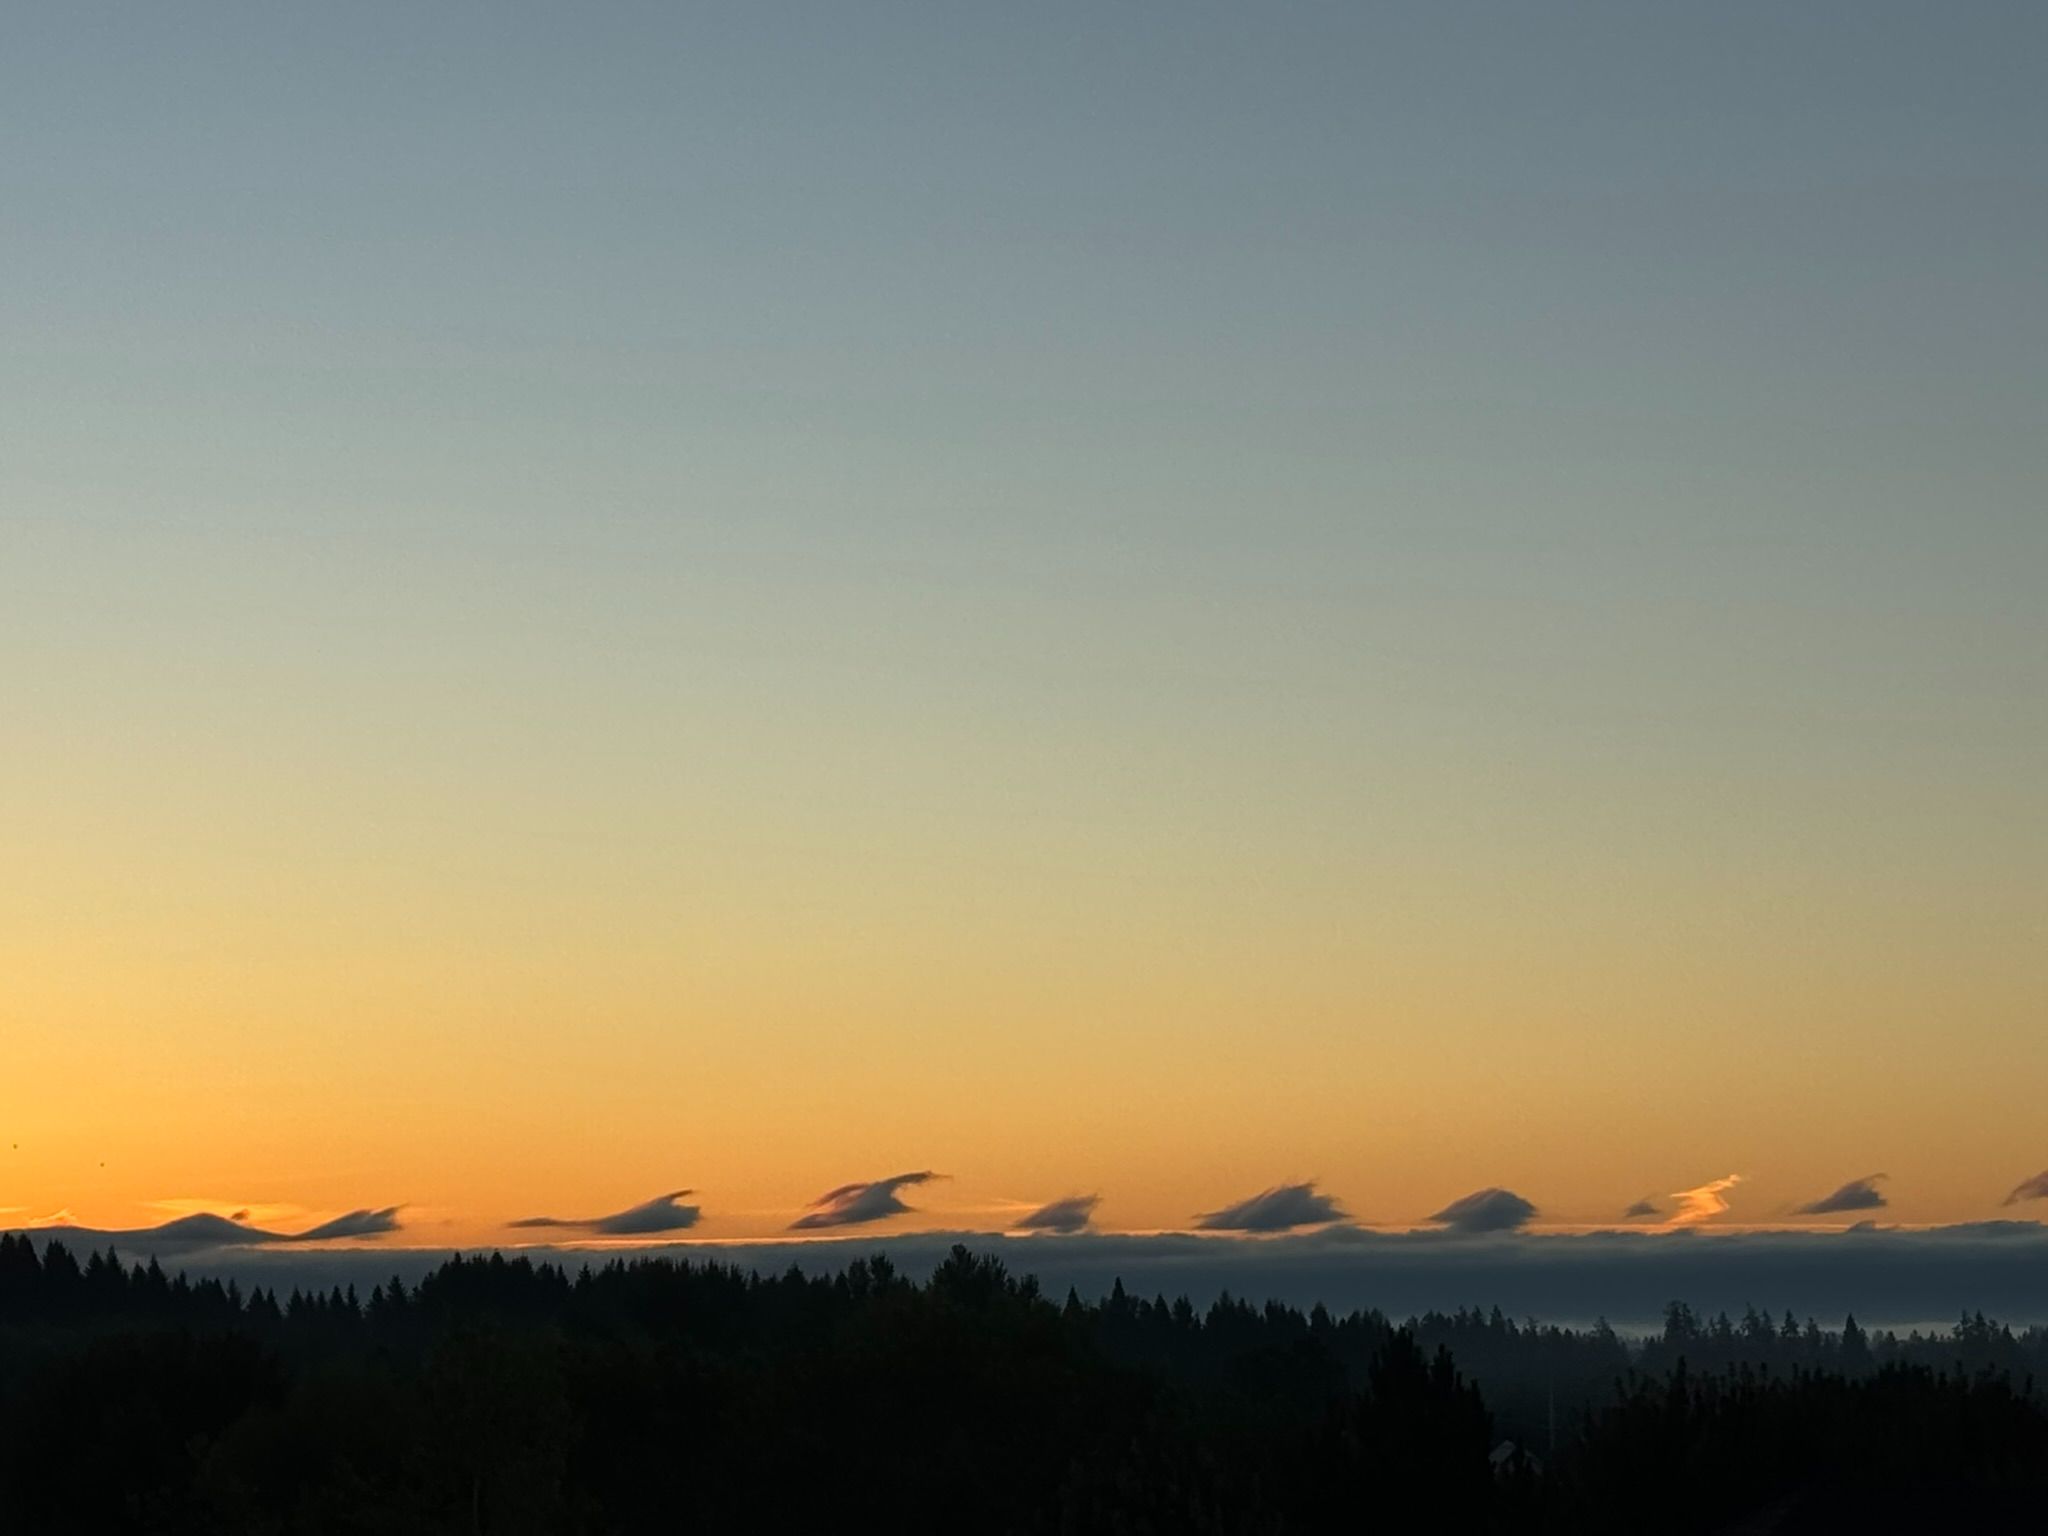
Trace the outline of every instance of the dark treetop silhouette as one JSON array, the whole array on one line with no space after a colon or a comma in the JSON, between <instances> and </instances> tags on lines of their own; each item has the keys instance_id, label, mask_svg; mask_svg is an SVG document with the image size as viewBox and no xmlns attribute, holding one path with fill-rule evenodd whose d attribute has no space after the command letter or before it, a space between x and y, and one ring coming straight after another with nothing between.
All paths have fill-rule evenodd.
<instances>
[{"instance_id":1,"label":"dark treetop silhouette","mask_svg":"<svg viewBox=\"0 0 2048 1536\"><path fill-rule=\"evenodd\" d=\"M1785 1530L1870 1529L1895 1516L1953 1529L2048 1497L2048 1415L2039 1392L2048 1340L1969 1317L1948 1333L1900 1337L1758 1313L1705 1320L1674 1303L1659 1336L1634 1346L1604 1327L1574 1331L1469 1311L1393 1323L1379 1313L1133 1298L1119 1286L1101 1303L1055 1302L995 1260L958 1247L920 1284L878 1257L823 1277L639 1258L575 1272L521 1258L451 1259L417 1283L280 1297L68 1249L0 1236L0 1482L16 1522L139 1531L601 1532L884 1522L896 1530L972 1524L996 1531L1708 1531L1767 1509Z\"/></svg>"}]
</instances>

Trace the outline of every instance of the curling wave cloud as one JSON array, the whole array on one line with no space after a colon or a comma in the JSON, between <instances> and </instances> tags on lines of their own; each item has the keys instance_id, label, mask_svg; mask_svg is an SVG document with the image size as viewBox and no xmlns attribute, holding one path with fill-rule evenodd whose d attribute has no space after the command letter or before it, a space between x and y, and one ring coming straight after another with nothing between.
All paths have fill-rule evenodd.
<instances>
[{"instance_id":1,"label":"curling wave cloud","mask_svg":"<svg viewBox=\"0 0 2048 1536\"><path fill-rule=\"evenodd\" d=\"M1527 1224L1537 1213L1536 1206L1508 1189L1490 1186L1453 1202L1428 1218L1453 1233L1474 1234L1514 1231Z\"/></svg>"},{"instance_id":2,"label":"curling wave cloud","mask_svg":"<svg viewBox=\"0 0 2048 1536\"><path fill-rule=\"evenodd\" d=\"M871 1181L843 1185L818 1198L807 1213L791 1224L791 1230L816 1230L877 1222L913 1210L898 1197L898 1190L922 1184L943 1176L928 1169Z\"/></svg>"},{"instance_id":3,"label":"curling wave cloud","mask_svg":"<svg viewBox=\"0 0 2048 1536\"><path fill-rule=\"evenodd\" d=\"M2048 1199L2048 1171L2044 1171L2018 1184L2006 1197L2002 1203L2009 1206L2030 1200Z\"/></svg>"},{"instance_id":4,"label":"curling wave cloud","mask_svg":"<svg viewBox=\"0 0 2048 1536\"><path fill-rule=\"evenodd\" d=\"M1886 1197L1875 1186L1887 1176L1880 1173L1849 1181L1830 1193L1795 1208L1795 1215L1819 1215L1880 1209L1888 1205Z\"/></svg>"},{"instance_id":5,"label":"curling wave cloud","mask_svg":"<svg viewBox=\"0 0 2048 1536\"><path fill-rule=\"evenodd\" d=\"M681 1189L660 1195L624 1210L600 1217L584 1218L529 1217L510 1223L511 1227L520 1229L553 1228L579 1229L605 1236L652 1235L689 1229L697 1224L701 1216L700 1206L678 1204L683 1197L692 1193L690 1189Z\"/></svg>"},{"instance_id":6,"label":"curling wave cloud","mask_svg":"<svg viewBox=\"0 0 2048 1536\"><path fill-rule=\"evenodd\" d=\"M356 1209L298 1233L283 1233L253 1226L235 1218L201 1211L148 1227L113 1229L90 1228L67 1223L22 1229L32 1236L60 1241L74 1249L108 1247L127 1253L175 1253L201 1249L309 1244L376 1238L400 1231L399 1206Z\"/></svg>"},{"instance_id":7,"label":"curling wave cloud","mask_svg":"<svg viewBox=\"0 0 2048 1536\"><path fill-rule=\"evenodd\" d=\"M1089 1227L1094 1210L1100 1199L1098 1194L1068 1196L1050 1202L1025 1215L1015 1223L1015 1230L1066 1233L1079 1232Z\"/></svg>"},{"instance_id":8,"label":"curling wave cloud","mask_svg":"<svg viewBox=\"0 0 2048 1536\"><path fill-rule=\"evenodd\" d=\"M1254 1233L1275 1233L1343 1221L1348 1213L1332 1198L1317 1191L1314 1180L1272 1187L1218 1210L1200 1214L1195 1222L1199 1230Z\"/></svg>"}]
</instances>

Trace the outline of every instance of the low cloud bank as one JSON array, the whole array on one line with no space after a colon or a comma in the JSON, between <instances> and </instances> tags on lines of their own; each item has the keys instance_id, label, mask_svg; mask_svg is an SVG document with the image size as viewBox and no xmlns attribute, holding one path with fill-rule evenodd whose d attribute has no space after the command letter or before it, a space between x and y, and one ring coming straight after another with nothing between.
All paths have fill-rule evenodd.
<instances>
[{"instance_id":1,"label":"low cloud bank","mask_svg":"<svg viewBox=\"0 0 2048 1536\"><path fill-rule=\"evenodd\" d=\"M1037 1275L1051 1295L1101 1296L1119 1279L1136 1294L1186 1295L1204 1307L1220 1292L1342 1310L1371 1306L1398 1318L1433 1310L1500 1306L1512 1315L1581 1325L1603 1316L1620 1328L1655 1326L1667 1301L1680 1298L1709 1315L1751 1304L1836 1325L1851 1311L1866 1327L1946 1327L1962 1312L1979 1310L2016 1325L2048 1322L2048 1225L2015 1219L1916 1231L1876 1228L1835 1232L1606 1232L1582 1234L1375 1233L1346 1226L1257 1240L1199 1235L921 1233L737 1244L685 1241L619 1250L620 1256L652 1255L737 1265L773 1274L792 1267L826 1274L881 1251L907 1273L922 1278L956 1242L999 1255L1015 1270ZM395 1273L414 1279L445 1259L447 1249L391 1248L363 1251L292 1245L189 1248L172 1251L184 1268L281 1288L356 1284L360 1290ZM522 1251L575 1268L593 1260L589 1251L541 1246ZM36 1235L81 1245L74 1229L45 1229ZM151 1247L119 1243L124 1256L143 1258Z\"/></svg>"},{"instance_id":2,"label":"low cloud bank","mask_svg":"<svg viewBox=\"0 0 2048 1536\"><path fill-rule=\"evenodd\" d=\"M1203 1306L1222 1293L1344 1310L1370 1306L1397 1317L1466 1306L1501 1307L1512 1315L1584 1324L1603 1316L1620 1327L1654 1326L1670 1300L1683 1299L1708 1315L1724 1309L1737 1316L1750 1303L1838 1324L1848 1312L1869 1326L1948 1326L1967 1308L2017 1324L2048 1321L2048 1226L2013 1221L1922 1231L1536 1234L1378 1233L1342 1226L1255 1241L1195 1235L1048 1234L1010 1241L979 1234L914 1234L895 1240L706 1248L703 1255L776 1273L794 1263L810 1272L829 1272L866 1253L886 1250L905 1271L921 1275L937 1264L955 1241L1000 1255L1014 1268L1035 1274L1054 1297L1071 1286L1089 1298L1106 1294L1117 1280L1139 1295L1187 1295Z\"/></svg>"}]
</instances>

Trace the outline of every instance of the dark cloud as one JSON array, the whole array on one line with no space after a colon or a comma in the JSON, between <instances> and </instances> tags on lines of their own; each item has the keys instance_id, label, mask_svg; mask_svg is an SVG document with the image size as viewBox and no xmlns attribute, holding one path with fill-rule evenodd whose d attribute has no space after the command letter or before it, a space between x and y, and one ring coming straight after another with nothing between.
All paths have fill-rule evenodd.
<instances>
[{"instance_id":1,"label":"dark cloud","mask_svg":"<svg viewBox=\"0 0 2048 1536\"><path fill-rule=\"evenodd\" d=\"M109 1246L133 1252L181 1252L200 1249L309 1243L380 1236L399 1231L398 1206L358 1209L299 1233L282 1233L249 1226L240 1220L205 1212L183 1216L152 1227L121 1229L94 1229L67 1224L26 1230L60 1240L73 1247Z\"/></svg>"},{"instance_id":2,"label":"dark cloud","mask_svg":"<svg viewBox=\"0 0 2048 1536\"><path fill-rule=\"evenodd\" d=\"M1527 1224L1537 1213L1537 1208L1524 1198L1504 1188L1490 1187L1474 1192L1453 1202L1428 1218L1455 1233L1472 1234L1514 1231Z\"/></svg>"},{"instance_id":3,"label":"dark cloud","mask_svg":"<svg viewBox=\"0 0 2048 1536\"><path fill-rule=\"evenodd\" d=\"M338 1239L371 1237L391 1233L400 1230L397 1214L399 1206L373 1209L369 1208L355 1210L287 1239L296 1242L311 1242Z\"/></svg>"},{"instance_id":4,"label":"dark cloud","mask_svg":"<svg viewBox=\"0 0 2048 1536\"><path fill-rule=\"evenodd\" d=\"M912 1210L897 1197L898 1190L927 1182L943 1176L928 1170L902 1174L871 1182L847 1184L828 1192L812 1203L810 1211L792 1224L792 1230L820 1229L877 1222Z\"/></svg>"},{"instance_id":5,"label":"dark cloud","mask_svg":"<svg viewBox=\"0 0 2048 1536\"><path fill-rule=\"evenodd\" d=\"M1313 1181L1272 1187L1236 1203L1198 1216L1195 1224L1201 1230L1264 1233L1282 1232L1303 1227L1321 1225L1344 1220L1347 1214L1335 1200L1317 1191Z\"/></svg>"},{"instance_id":6,"label":"dark cloud","mask_svg":"<svg viewBox=\"0 0 2048 1536\"><path fill-rule=\"evenodd\" d=\"M1818 1215L1886 1208L1888 1201L1875 1185L1887 1176L1879 1173L1850 1181L1829 1194L1795 1208L1795 1215Z\"/></svg>"},{"instance_id":7,"label":"dark cloud","mask_svg":"<svg viewBox=\"0 0 2048 1536\"><path fill-rule=\"evenodd\" d=\"M1018 1220L1015 1224L1017 1230L1069 1233L1079 1232L1088 1226L1101 1196L1095 1194L1068 1196L1048 1203Z\"/></svg>"},{"instance_id":8,"label":"dark cloud","mask_svg":"<svg viewBox=\"0 0 2048 1536\"><path fill-rule=\"evenodd\" d=\"M1623 1213L1622 1220L1659 1219L1665 1214L1652 1198L1645 1197L1631 1204Z\"/></svg>"},{"instance_id":9,"label":"dark cloud","mask_svg":"<svg viewBox=\"0 0 2048 1536\"><path fill-rule=\"evenodd\" d=\"M150 1238L173 1247L286 1241L285 1236L245 1225L239 1218L232 1219L202 1212L168 1221L157 1227L104 1234L109 1237Z\"/></svg>"},{"instance_id":10,"label":"dark cloud","mask_svg":"<svg viewBox=\"0 0 2048 1536\"><path fill-rule=\"evenodd\" d=\"M683 1189L663 1194L624 1210L603 1216L588 1218L531 1217L509 1223L512 1228L562 1228L587 1230L600 1235L615 1236L651 1235L688 1229L697 1224L701 1216L701 1207L676 1203L694 1191Z\"/></svg>"},{"instance_id":11,"label":"dark cloud","mask_svg":"<svg viewBox=\"0 0 2048 1536\"><path fill-rule=\"evenodd\" d=\"M2048 1199L2048 1171L2044 1171L2018 1184L2002 1202L2006 1205L2013 1205L2025 1200Z\"/></svg>"}]
</instances>

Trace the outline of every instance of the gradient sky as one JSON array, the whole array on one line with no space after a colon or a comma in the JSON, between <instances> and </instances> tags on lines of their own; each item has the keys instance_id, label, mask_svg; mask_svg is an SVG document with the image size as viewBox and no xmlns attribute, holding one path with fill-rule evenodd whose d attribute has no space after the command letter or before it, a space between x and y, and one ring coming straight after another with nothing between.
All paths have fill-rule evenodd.
<instances>
[{"instance_id":1,"label":"gradient sky","mask_svg":"<svg viewBox=\"0 0 2048 1536\"><path fill-rule=\"evenodd\" d=\"M936 1224L1001 1223L1015 1203L1099 1190L1106 1227L1173 1227L1271 1184L1314 1177L1362 1220L1408 1224L1482 1185L1510 1186L1562 1223L1740 1171L1731 1218L1766 1221L1880 1168L1896 1220L1972 1220L2048 1162L2048 435L2048 12L2028 5L1417 5L41 6L11 16L0 87L0 1206L109 1224L160 1218L165 1200L320 1214L405 1201L412 1231L472 1240L519 1216L602 1214L689 1185L711 1236L775 1232L832 1186L927 1167L953 1176L904 1194Z\"/></svg>"}]
</instances>

